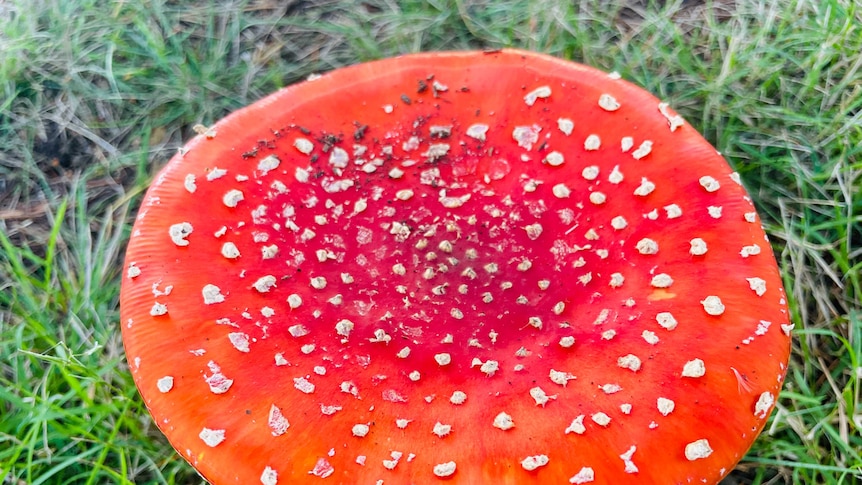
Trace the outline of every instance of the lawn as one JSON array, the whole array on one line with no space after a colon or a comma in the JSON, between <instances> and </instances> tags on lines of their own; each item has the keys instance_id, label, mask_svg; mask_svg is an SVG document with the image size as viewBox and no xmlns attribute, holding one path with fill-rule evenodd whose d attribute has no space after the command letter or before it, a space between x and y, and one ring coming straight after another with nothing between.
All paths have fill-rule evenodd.
<instances>
[{"instance_id":1,"label":"lawn","mask_svg":"<svg viewBox=\"0 0 862 485\"><path fill-rule=\"evenodd\" d=\"M279 88L338 67L408 52L513 47L539 51L615 72L666 100L715 146L739 172L762 217L784 279L795 328L789 373L775 410L762 436L724 483L848 484L862 481L862 57L862 4L855 0L570 1L460 0L194 1L0 0L0 478L3 484L187 484L203 482L170 446L150 419L131 378L120 338L118 300L124 248L136 210L153 175L193 133L194 124L209 124Z\"/></svg>"}]
</instances>

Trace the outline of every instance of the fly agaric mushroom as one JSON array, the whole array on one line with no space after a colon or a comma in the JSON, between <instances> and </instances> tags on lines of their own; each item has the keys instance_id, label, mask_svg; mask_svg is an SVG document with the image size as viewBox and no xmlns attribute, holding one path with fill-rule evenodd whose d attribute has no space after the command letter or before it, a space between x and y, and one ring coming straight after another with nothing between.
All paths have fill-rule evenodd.
<instances>
[{"instance_id":1,"label":"fly agaric mushroom","mask_svg":"<svg viewBox=\"0 0 862 485\"><path fill-rule=\"evenodd\" d=\"M177 450L211 483L465 483L715 483L732 469L764 426L785 376L791 328L778 270L749 196L720 154L663 102L614 75L542 55L506 50L412 55L341 69L280 91L203 130L159 174L144 200L129 243L121 300L124 341L135 381L158 426Z\"/></svg>"}]
</instances>

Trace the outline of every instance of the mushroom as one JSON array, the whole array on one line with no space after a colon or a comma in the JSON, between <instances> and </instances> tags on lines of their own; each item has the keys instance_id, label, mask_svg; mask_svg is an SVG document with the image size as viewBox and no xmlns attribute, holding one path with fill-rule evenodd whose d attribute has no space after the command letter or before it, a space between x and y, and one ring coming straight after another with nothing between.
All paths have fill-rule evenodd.
<instances>
[{"instance_id":1,"label":"mushroom","mask_svg":"<svg viewBox=\"0 0 862 485\"><path fill-rule=\"evenodd\" d=\"M145 196L128 246L121 300L123 336L134 379L157 425L182 456L213 484L364 483L717 483L747 451L771 412L786 372L791 328L778 268L750 198L722 156L665 103L615 75L538 54L507 50L417 54L344 68L282 90L225 118L193 139L162 170Z\"/></svg>"}]
</instances>

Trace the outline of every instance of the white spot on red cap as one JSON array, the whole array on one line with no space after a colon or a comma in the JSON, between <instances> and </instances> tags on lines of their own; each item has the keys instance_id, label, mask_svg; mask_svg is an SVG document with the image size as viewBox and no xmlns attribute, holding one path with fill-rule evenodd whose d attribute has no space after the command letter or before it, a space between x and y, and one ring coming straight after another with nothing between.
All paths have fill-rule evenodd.
<instances>
[{"instance_id":1,"label":"white spot on red cap","mask_svg":"<svg viewBox=\"0 0 862 485\"><path fill-rule=\"evenodd\" d=\"M402 403L407 402L407 398L395 390L393 389L387 389L382 392L382 397L384 401L396 403Z\"/></svg>"},{"instance_id":2,"label":"white spot on red cap","mask_svg":"<svg viewBox=\"0 0 862 485\"><path fill-rule=\"evenodd\" d=\"M270 289L276 286L276 278L270 274L265 276L261 277L252 285L258 292L262 293L266 293L270 291Z\"/></svg>"},{"instance_id":3,"label":"white spot on red cap","mask_svg":"<svg viewBox=\"0 0 862 485\"><path fill-rule=\"evenodd\" d=\"M649 180L645 177L641 177L641 184L637 187L633 193L638 196L644 197L650 194L655 190L656 186L653 182Z\"/></svg>"},{"instance_id":4,"label":"white spot on red cap","mask_svg":"<svg viewBox=\"0 0 862 485\"><path fill-rule=\"evenodd\" d=\"M653 255L658 253L659 248L658 244L655 240L648 238L644 238L636 243L636 248L640 254L647 255Z\"/></svg>"},{"instance_id":5,"label":"white spot on red cap","mask_svg":"<svg viewBox=\"0 0 862 485\"><path fill-rule=\"evenodd\" d=\"M196 182L196 176L193 174L186 174L184 181L184 189L190 193L194 193L197 189Z\"/></svg>"},{"instance_id":6,"label":"white spot on red cap","mask_svg":"<svg viewBox=\"0 0 862 485\"><path fill-rule=\"evenodd\" d=\"M663 416L667 416L675 409L675 404L673 400L662 397L657 398L657 408Z\"/></svg>"},{"instance_id":7,"label":"white spot on red cap","mask_svg":"<svg viewBox=\"0 0 862 485\"><path fill-rule=\"evenodd\" d=\"M644 330L641 334L641 336L648 344L653 345L657 344L659 341L658 335L654 334L656 333L648 330Z\"/></svg>"},{"instance_id":8,"label":"white spot on red cap","mask_svg":"<svg viewBox=\"0 0 862 485\"><path fill-rule=\"evenodd\" d=\"M321 276L317 276L310 279L310 284L314 289L321 290L327 287L327 281L325 277Z\"/></svg>"},{"instance_id":9,"label":"white spot on red cap","mask_svg":"<svg viewBox=\"0 0 862 485\"><path fill-rule=\"evenodd\" d=\"M305 394L309 394L313 393L315 389L315 385L309 381L305 377L293 378L294 383L294 387Z\"/></svg>"},{"instance_id":10,"label":"white spot on red cap","mask_svg":"<svg viewBox=\"0 0 862 485\"><path fill-rule=\"evenodd\" d=\"M309 140L305 138L298 138L294 141L293 145L298 151L306 155L308 155L312 152L314 148L314 144Z\"/></svg>"},{"instance_id":11,"label":"white spot on red cap","mask_svg":"<svg viewBox=\"0 0 862 485\"><path fill-rule=\"evenodd\" d=\"M552 92L550 86L541 86L528 93L524 97L524 102L529 106L533 106L538 98L548 98Z\"/></svg>"},{"instance_id":12,"label":"white spot on red cap","mask_svg":"<svg viewBox=\"0 0 862 485\"><path fill-rule=\"evenodd\" d=\"M127 277L131 279L133 279L141 275L141 269L136 266L136 262L130 262L128 266L127 273Z\"/></svg>"},{"instance_id":13,"label":"white spot on red cap","mask_svg":"<svg viewBox=\"0 0 862 485\"><path fill-rule=\"evenodd\" d=\"M617 363L619 367L630 370L636 372L640 369L642 364L641 359L636 356L632 354L628 354L618 358Z\"/></svg>"},{"instance_id":14,"label":"white spot on red cap","mask_svg":"<svg viewBox=\"0 0 862 485\"><path fill-rule=\"evenodd\" d=\"M157 380L157 387L160 392L165 393L170 392L173 388L174 382L174 378L171 376L165 376Z\"/></svg>"},{"instance_id":15,"label":"white spot on red cap","mask_svg":"<svg viewBox=\"0 0 862 485\"><path fill-rule=\"evenodd\" d=\"M478 124L473 124L468 127L465 133L468 136L480 141L485 141L489 126L486 124L476 123Z\"/></svg>"},{"instance_id":16,"label":"white spot on red cap","mask_svg":"<svg viewBox=\"0 0 862 485\"><path fill-rule=\"evenodd\" d=\"M684 125L684 119L680 115L671 113L668 109L669 104L661 101L658 105L658 109L663 116L667 119L670 131L674 132L680 127Z\"/></svg>"},{"instance_id":17,"label":"white spot on red cap","mask_svg":"<svg viewBox=\"0 0 862 485\"><path fill-rule=\"evenodd\" d=\"M233 332L228 334L228 338L235 349L241 352L248 353L250 349L249 346L250 342L250 338L248 334L241 332Z\"/></svg>"},{"instance_id":18,"label":"white spot on red cap","mask_svg":"<svg viewBox=\"0 0 862 485\"><path fill-rule=\"evenodd\" d=\"M555 383L565 387L569 380L573 380L577 378L573 374L552 369L551 369L549 373L549 377L551 381Z\"/></svg>"},{"instance_id":19,"label":"white spot on red cap","mask_svg":"<svg viewBox=\"0 0 862 485\"><path fill-rule=\"evenodd\" d=\"M557 183L552 188L552 192L555 197L561 199L570 197L571 193L571 189L569 189L567 185L563 183Z\"/></svg>"},{"instance_id":20,"label":"white spot on red cap","mask_svg":"<svg viewBox=\"0 0 862 485\"><path fill-rule=\"evenodd\" d=\"M225 440L225 430L221 429L212 429L204 427L199 434L199 438L209 447L216 447Z\"/></svg>"},{"instance_id":21,"label":"white spot on red cap","mask_svg":"<svg viewBox=\"0 0 862 485\"><path fill-rule=\"evenodd\" d=\"M572 336L564 336L560 338L559 345L564 348L571 348L575 343L575 338Z\"/></svg>"},{"instance_id":22,"label":"white spot on red cap","mask_svg":"<svg viewBox=\"0 0 862 485\"><path fill-rule=\"evenodd\" d=\"M504 412L500 412L499 414L494 417L493 426L504 431L512 428L515 426L512 417L508 414Z\"/></svg>"},{"instance_id":23,"label":"white spot on red cap","mask_svg":"<svg viewBox=\"0 0 862 485\"><path fill-rule=\"evenodd\" d=\"M278 253L278 246L274 244L266 246L264 246L261 249L262 259L266 260L275 258Z\"/></svg>"},{"instance_id":24,"label":"white spot on red cap","mask_svg":"<svg viewBox=\"0 0 862 485\"><path fill-rule=\"evenodd\" d=\"M619 165L615 165L612 170L608 177L608 181L613 184L617 184L621 183L624 179L623 173L619 170Z\"/></svg>"},{"instance_id":25,"label":"white spot on red cap","mask_svg":"<svg viewBox=\"0 0 862 485\"><path fill-rule=\"evenodd\" d=\"M667 273L661 273L654 276L651 280L651 286L658 288L666 288L670 287L673 283L673 279Z\"/></svg>"},{"instance_id":26,"label":"white spot on red cap","mask_svg":"<svg viewBox=\"0 0 862 485\"><path fill-rule=\"evenodd\" d=\"M436 422L433 427L432 432L434 434L441 438L450 434L451 432L452 426L447 424L439 423L441 422Z\"/></svg>"},{"instance_id":27,"label":"white spot on red cap","mask_svg":"<svg viewBox=\"0 0 862 485\"><path fill-rule=\"evenodd\" d=\"M744 246L740 252L740 254L743 258L747 258L751 256L760 254L761 250L760 246L756 244Z\"/></svg>"},{"instance_id":28,"label":"white spot on red cap","mask_svg":"<svg viewBox=\"0 0 862 485\"><path fill-rule=\"evenodd\" d=\"M406 201L413 197L414 193L413 190L409 189L403 189L396 192L395 197L397 200Z\"/></svg>"},{"instance_id":29,"label":"white spot on red cap","mask_svg":"<svg viewBox=\"0 0 862 485\"><path fill-rule=\"evenodd\" d=\"M443 478L451 476L455 473L457 466L454 461L450 461L445 463L434 465L433 470L434 475L438 477Z\"/></svg>"},{"instance_id":30,"label":"white spot on red cap","mask_svg":"<svg viewBox=\"0 0 862 485\"><path fill-rule=\"evenodd\" d=\"M351 432L352 432L353 436L360 437L365 437L371 429L367 424L359 424L355 424L352 428Z\"/></svg>"},{"instance_id":31,"label":"white spot on red cap","mask_svg":"<svg viewBox=\"0 0 862 485\"><path fill-rule=\"evenodd\" d=\"M632 157L637 160L639 160L645 157L650 154L652 149L653 143L651 140L646 140L641 143L641 145L632 153Z\"/></svg>"},{"instance_id":32,"label":"white spot on red cap","mask_svg":"<svg viewBox=\"0 0 862 485\"><path fill-rule=\"evenodd\" d=\"M278 485L278 473L273 468L269 466L263 469L263 473L260 474L260 482L264 485Z\"/></svg>"},{"instance_id":33,"label":"white spot on red cap","mask_svg":"<svg viewBox=\"0 0 862 485\"><path fill-rule=\"evenodd\" d=\"M596 191L590 193L589 198L590 202L595 205L600 205L605 203L608 197L602 192Z\"/></svg>"},{"instance_id":34,"label":"white spot on red cap","mask_svg":"<svg viewBox=\"0 0 862 485\"><path fill-rule=\"evenodd\" d=\"M540 467L547 465L549 463L549 459L547 455L536 455L532 456L529 456L522 460L521 464L524 469L528 471L533 471Z\"/></svg>"},{"instance_id":35,"label":"white spot on red cap","mask_svg":"<svg viewBox=\"0 0 862 485\"><path fill-rule=\"evenodd\" d=\"M208 376L204 373L204 378L211 390L215 394L223 394L227 392L234 382L232 379L228 379L225 375L221 373L221 369L214 361L210 361L207 365L212 374L213 375Z\"/></svg>"},{"instance_id":36,"label":"white spot on red cap","mask_svg":"<svg viewBox=\"0 0 862 485\"><path fill-rule=\"evenodd\" d=\"M326 478L332 475L335 471L334 467L324 458L319 458L311 471L309 471L309 474L316 476L320 478Z\"/></svg>"},{"instance_id":37,"label":"white spot on red cap","mask_svg":"<svg viewBox=\"0 0 862 485\"><path fill-rule=\"evenodd\" d=\"M307 183L310 178L310 173L307 169L300 167L296 167L294 172L294 176L297 181L301 183Z\"/></svg>"},{"instance_id":38,"label":"white spot on red cap","mask_svg":"<svg viewBox=\"0 0 862 485\"><path fill-rule=\"evenodd\" d=\"M699 180L700 185L708 192L716 192L720 187L720 183L714 177L708 176L702 176Z\"/></svg>"},{"instance_id":39,"label":"white spot on red cap","mask_svg":"<svg viewBox=\"0 0 862 485\"><path fill-rule=\"evenodd\" d=\"M391 459L383 460L382 463L385 468L389 470L393 470L397 465L404 453L397 451L392 451L390 454Z\"/></svg>"},{"instance_id":40,"label":"white spot on red cap","mask_svg":"<svg viewBox=\"0 0 862 485\"><path fill-rule=\"evenodd\" d=\"M609 94L603 94L599 96L598 104L603 110L611 112L618 110L621 106L615 97Z\"/></svg>"},{"instance_id":41,"label":"white spot on red cap","mask_svg":"<svg viewBox=\"0 0 862 485\"><path fill-rule=\"evenodd\" d=\"M761 419L765 419L768 415L769 411L773 405L775 401L774 396L771 392L767 391L761 394L756 402L755 407L754 415Z\"/></svg>"},{"instance_id":42,"label":"white spot on red cap","mask_svg":"<svg viewBox=\"0 0 862 485\"><path fill-rule=\"evenodd\" d=\"M152 284L152 292L155 297L163 296L167 296L171 293L173 289L173 285L168 285L162 290L159 289L159 285L161 284L161 281Z\"/></svg>"},{"instance_id":43,"label":"white spot on red cap","mask_svg":"<svg viewBox=\"0 0 862 485\"><path fill-rule=\"evenodd\" d=\"M168 309L166 305L158 302L155 302L151 309L149 313L152 316L162 316L168 314Z\"/></svg>"},{"instance_id":44,"label":"white spot on red cap","mask_svg":"<svg viewBox=\"0 0 862 485\"><path fill-rule=\"evenodd\" d=\"M632 458L636 450L636 446L631 446L627 451L619 456L624 461L625 473L636 473L639 471L636 465L633 463Z\"/></svg>"},{"instance_id":45,"label":"white spot on red cap","mask_svg":"<svg viewBox=\"0 0 862 485\"><path fill-rule=\"evenodd\" d=\"M703 360L696 358L685 363L683 367L682 376L685 377L698 378L704 376L706 371L705 364Z\"/></svg>"},{"instance_id":46,"label":"white spot on red cap","mask_svg":"<svg viewBox=\"0 0 862 485\"><path fill-rule=\"evenodd\" d=\"M392 339L391 335L387 334L384 329L374 329L374 337L369 339L370 342L375 343L381 343L388 344Z\"/></svg>"},{"instance_id":47,"label":"white spot on red cap","mask_svg":"<svg viewBox=\"0 0 862 485\"><path fill-rule=\"evenodd\" d=\"M295 309L301 306L302 304L302 298L297 294L292 294L290 295L289 295L286 301L291 309Z\"/></svg>"},{"instance_id":48,"label":"white spot on red cap","mask_svg":"<svg viewBox=\"0 0 862 485\"><path fill-rule=\"evenodd\" d=\"M603 427L607 427L610 423L611 419L606 413L602 412L598 412L591 415L591 420L597 424Z\"/></svg>"},{"instance_id":49,"label":"white spot on red cap","mask_svg":"<svg viewBox=\"0 0 862 485\"><path fill-rule=\"evenodd\" d=\"M225 193L222 200L224 205L230 208L235 208L244 198L243 192L237 189L232 189Z\"/></svg>"},{"instance_id":50,"label":"white spot on red cap","mask_svg":"<svg viewBox=\"0 0 862 485\"><path fill-rule=\"evenodd\" d=\"M634 144L634 140L631 136L626 136L621 138L621 151L625 153L626 152L630 150L633 146Z\"/></svg>"},{"instance_id":51,"label":"white spot on red cap","mask_svg":"<svg viewBox=\"0 0 862 485\"><path fill-rule=\"evenodd\" d=\"M682 216L682 211L679 205L675 204L670 204L663 207L666 212L666 217L669 219L674 219Z\"/></svg>"},{"instance_id":52,"label":"white spot on red cap","mask_svg":"<svg viewBox=\"0 0 862 485\"><path fill-rule=\"evenodd\" d=\"M766 282L763 278L753 277L751 278L746 278L749 284L751 290L753 290L758 296L762 296L766 291Z\"/></svg>"},{"instance_id":53,"label":"white spot on red cap","mask_svg":"<svg viewBox=\"0 0 862 485\"><path fill-rule=\"evenodd\" d=\"M592 181L598 178L600 171L598 166L593 165L585 167L582 171L582 176L585 180Z\"/></svg>"},{"instance_id":54,"label":"white spot on red cap","mask_svg":"<svg viewBox=\"0 0 862 485\"><path fill-rule=\"evenodd\" d=\"M531 126L518 126L513 129L513 139L517 142L520 147L530 150L534 143L538 142L538 135L542 128L536 124Z\"/></svg>"},{"instance_id":55,"label":"white spot on red cap","mask_svg":"<svg viewBox=\"0 0 862 485\"><path fill-rule=\"evenodd\" d=\"M578 473L569 479L570 483L578 485L593 482L595 479L595 474L594 470L590 467L582 467Z\"/></svg>"},{"instance_id":56,"label":"white spot on red cap","mask_svg":"<svg viewBox=\"0 0 862 485\"><path fill-rule=\"evenodd\" d=\"M282 411L278 407L273 404L270 409L268 417L268 425L273 436L279 436L285 433L289 427L289 422L283 415Z\"/></svg>"},{"instance_id":57,"label":"white spot on red cap","mask_svg":"<svg viewBox=\"0 0 862 485\"><path fill-rule=\"evenodd\" d=\"M614 394L621 391L623 389L620 385L612 383L601 385L600 388L605 394Z\"/></svg>"},{"instance_id":58,"label":"white spot on red cap","mask_svg":"<svg viewBox=\"0 0 862 485\"><path fill-rule=\"evenodd\" d=\"M697 256L701 256L707 253L707 243L703 239L699 238L693 238L690 242L690 249L689 251L691 255Z\"/></svg>"},{"instance_id":59,"label":"white spot on red cap","mask_svg":"<svg viewBox=\"0 0 862 485\"><path fill-rule=\"evenodd\" d=\"M709 295L703 300L701 302L706 313L713 316L717 316L723 314L725 310L725 306L719 297L713 295Z\"/></svg>"},{"instance_id":60,"label":"white spot on red cap","mask_svg":"<svg viewBox=\"0 0 862 485\"><path fill-rule=\"evenodd\" d=\"M223 176L227 174L227 170L218 168L219 167L215 167L209 171L206 176L207 181L213 181L223 177Z\"/></svg>"},{"instance_id":61,"label":"white spot on red cap","mask_svg":"<svg viewBox=\"0 0 862 485\"><path fill-rule=\"evenodd\" d=\"M458 197L445 195L446 191L443 189L440 196L438 200L444 207L452 209L458 208L462 206L471 198L471 194L465 194Z\"/></svg>"},{"instance_id":62,"label":"white spot on red cap","mask_svg":"<svg viewBox=\"0 0 862 485\"><path fill-rule=\"evenodd\" d=\"M347 167L349 160L349 155L343 148L339 147L333 147L329 159L329 164L335 169L342 169Z\"/></svg>"},{"instance_id":63,"label":"white spot on red cap","mask_svg":"<svg viewBox=\"0 0 862 485\"><path fill-rule=\"evenodd\" d=\"M700 439L686 445L685 450L685 456L689 461L693 461L709 457L712 454L713 450L710 446L707 439Z\"/></svg>"},{"instance_id":64,"label":"white spot on red cap","mask_svg":"<svg viewBox=\"0 0 862 485\"><path fill-rule=\"evenodd\" d=\"M677 327L678 323L674 316L669 312L661 312L656 315L656 320L659 324L659 325L668 330L672 330Z\"/></svg>"},{"instance_id":65,"label":"white spot on red cap","mask_svg":"<svg viewBox=\"0 0 862 485\"><path fill-rule=\"evenodd\" d=\"M193 226L188 222L182 222L180 223L174 224L169 227L169 235L173 243L177 246L184 247L189 245L189 241L185 240L193 231Z\"/></svg>"},{"instance_id":66,"label":"white spot on red cap","mask_svg":"<svg viewBox=\"0 0 862 485\"><path fill-rule=\"evenodd\" d=\"M549 152L543 160L543 163L555 167L561 166L565 161L563 154L557 151Z\"/></svg>"},{"instance_id":67,"label":"white spot on red cap","mask_svg":"<svg viewBox=\"0 0 862 485\"><path fill-rule=\"evenodd\" d=\"M222 245L221 252L222 256L228 259L235 259L240 257L240 252L237 247L233 242L226 242Z\"/></svg>"},{"instance_id":68,"label":"white spot on red cap","mask_svg":"<svg viewBox=\"0 0 862 485\"><path fill-rule=\"evenodd\" d=\"M350 333L354 330L354 323L347 319L343 319L336 323L336 333L344 337L349 337Z\"/></svg>"},{"instance_id":69,"label":"white spot on red cap","mask_svg":"<svg viewBox=\"0 0 862 485\"><path fill-rule=\"evenodd\" d=\"M567 118L558 118L557 123L558 129L563 133L568 136L572 133L574 127L574 123L571 119Z\"/></svg>"},{"instance_id":70,"label":"white spot on red cap","mask_svg":"<svg viewBox=\"0 0 862 485\"><path fill-rule=\"evenodd\" d=\"M601 140L599 136L595 134L589 134L585 140L584 145L585 150L589 151L593 151L598 150L601 146Z\"/></svg>"},{"instance_id":71,"label":"white spot on red cap","mask_svg":"<svg viewBox=\"0 0 862 485\"><path fill-rule=\"evenodd\" d=\"M434 358L437 363L441 366L445 366L451 363L452 359L451 360L451 355L448 353L438 353L440 354L435 354Z\"/></svg>"},{"instance_id":72,"label":"white spot on red cap","mask_svg":"<svg viewBox=\"0 0 862 485\"><path fill-rule=\"evenodd\" d=\"M225 300L225 296L221 292L220 288L217 285L208 284L203 287L202 292L203 299L205 304L209 305L223 302Z\"/></svg>"},{"instance_id":73,"label":"white spot on red cap","mask_svg":"<svg viewBox=\"0 0 862 485\"><path fill-rule=\"evenodd\" d=\"M344 408L342 406L334 405L329 405L321 404L320 407L321 414L326 415L324 416L329 416L333 415L339 411L340 411Z\"/></svg>"},{"instance_id":74,"label":"white spot on red cap","mask_svg":"<svg viewBox=\"0 0 862 485\"><path fill-rule=\"evenodd\" d=\"M278 481L278 476L277 471L267 465L261 475L260 480L263 485L277 485Z\"/></svg>"},{"instance_id":75,"label":"white spot on red cap","mask_svg":"<svg viewBox=\"0 0 862 485\"><path fill-rule=\"evenodd\" d=\"M565 431L565 434L573 433L578 434L582 434L586 431L586 427L584 426L583 421L585 419L585 415L580 415L575 418L572 421Z\"/></svg>"},{"instance_id":76,"label":"white spot on red cap","mask_svg":"<svg viewBox=\"0 0 862 485\"><path fill-rule=\"evenodd\" d=\"M265 175L269 172L276 169L280 165L280 161L276 155L269 155L258 162L257 170L261 172L261 175Z\"/></svg>"},{"instance_id":77,"label":"white spot on red cap","mask_svg":"<svg viewBox=\"0 0 862 485\"><path fill-rule=\"evenodd\" d=\"M493 360L489 360L485 362L480 364L480 371L484 373L490 377L494 375L499 368L499 362Z\"/></svg>"},{"instance_id":78,"label":"white spot on red cap","mask_svg":"<svg viewBox=\"0 0 862 485\"><path fill-rule=\"evenodd\" d=\"M627 227L628 226L628 222L626 220L623 216L615 216L611 221L611 226L616 230L621 230Z\"/></svg>"}]
</instances>

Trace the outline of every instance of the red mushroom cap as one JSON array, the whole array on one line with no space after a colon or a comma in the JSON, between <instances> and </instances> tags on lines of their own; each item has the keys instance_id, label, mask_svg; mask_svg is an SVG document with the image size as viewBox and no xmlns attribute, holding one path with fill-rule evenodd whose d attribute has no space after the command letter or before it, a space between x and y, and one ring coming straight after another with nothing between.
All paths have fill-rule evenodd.
<instances>
[{"instance_id":1,"label":"red mushroom cap","mask_svg":"<svg viewBox=\"0 0 862 485\"><path fill-rule=\"evenodd\" d=\"M790 327L779 272L750 199L722 156L665 104L618 76L538 54L507 50L493 53L465 52L419 54L348 67L282 90L205 129L163 168L145 197L129 245L121 301L124 340L135 381L154 418L175 448L213 484L388 483L715 483L742 457L766 422L786 373Z\"/></svg>"}]
</instances>

